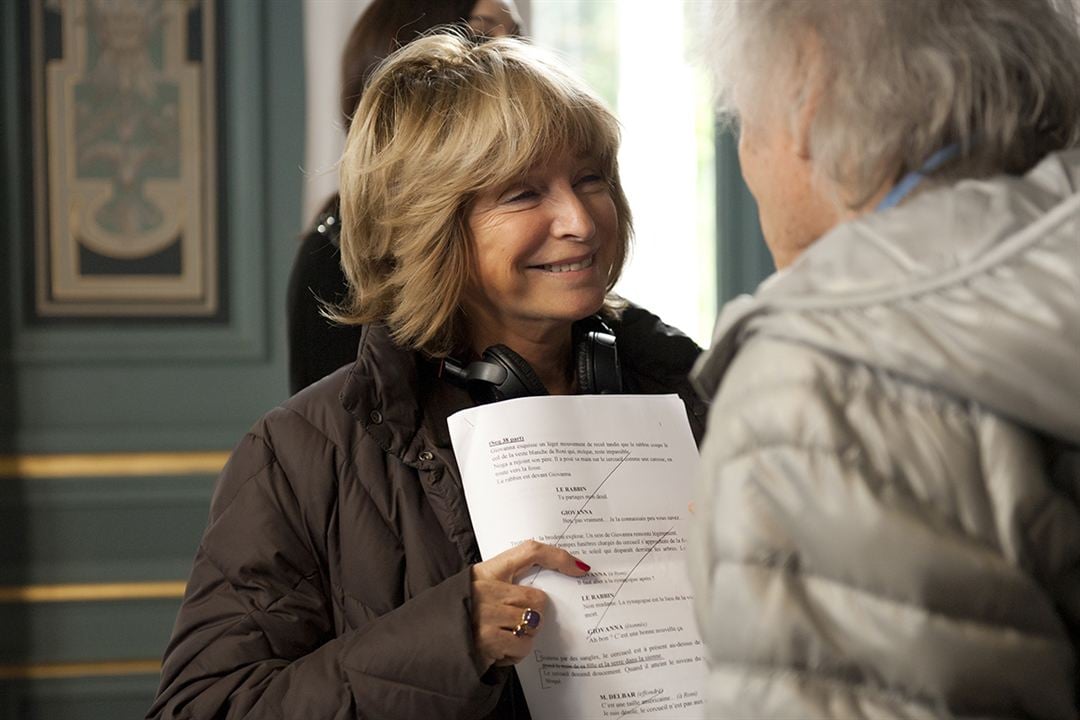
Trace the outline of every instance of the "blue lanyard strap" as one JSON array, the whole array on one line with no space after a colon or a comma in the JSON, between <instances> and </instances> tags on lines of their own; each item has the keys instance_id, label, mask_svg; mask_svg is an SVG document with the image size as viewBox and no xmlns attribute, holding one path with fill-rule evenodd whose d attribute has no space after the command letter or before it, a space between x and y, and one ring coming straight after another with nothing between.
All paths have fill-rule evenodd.
<instances>
[{"instance_id":1,"label":"blue lanyard strap","mask_svg":"<svg viewBox=\"0 0 1080 720\"><path fill-rule=\"evenodd\" d=\"M918 186L925 178L929 174L935 171L958 154L960 148L955 144L950 144L934 153L918 170L910 172L903 177L877 206L875 210L880 211L896 206Z\"/></svg>"}]
</instances>

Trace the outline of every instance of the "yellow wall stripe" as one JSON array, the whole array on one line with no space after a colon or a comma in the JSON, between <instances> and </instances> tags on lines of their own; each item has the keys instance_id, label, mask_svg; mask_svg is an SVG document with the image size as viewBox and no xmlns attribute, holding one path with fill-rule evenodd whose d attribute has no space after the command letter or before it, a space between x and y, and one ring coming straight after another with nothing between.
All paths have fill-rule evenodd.
<instances>
[{"instance_id":1,"label":"yellow wall stripe","mask_svg":"<svg viewBox=\"0 0 1080 720\"><path fill-rule=\"evenodd\" d=\"M203 452L162 452L83 454L19 455L0 455L0 478L22 478L27 479L50 478L141 476L163 476L193 474L218 474L229 457L229 452L219 451Z\"/></svg>"},{"instance_id":2,"label":"yellow wall stripe","mask_svg":"<svg viewBox=\"0 0 1080 720\"><path fill-rule=\"evenodd\" d=\"M9 603L81 602L96 601L182 598L186 587L186 581L167 581L159 582L102 583L82 584L33 585L0 587L0 602Z\"/></svg>"},{"instance_id":3,"label":"yellow wall stripe","mask_svg":"<svg viewBox=\"0 0 1080 720\"><path fill-rule=\"evenodd\" d=\"M159 660L132 660L77 663L56 663L21 665L0 665L0 679L49 679L156 674L160 673L161 666Z\"/></svg>"}]
</instances>

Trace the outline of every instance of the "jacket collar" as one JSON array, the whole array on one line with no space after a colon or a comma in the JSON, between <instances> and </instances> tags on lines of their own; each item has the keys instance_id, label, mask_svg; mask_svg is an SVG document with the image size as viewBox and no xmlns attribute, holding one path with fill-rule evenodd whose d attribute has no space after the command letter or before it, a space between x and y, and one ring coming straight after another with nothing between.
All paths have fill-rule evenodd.
<instances>
[{"instance_id":1,"label":"jacket collar","mask_svg":"<svg viewBox=\"0 0 1080 720\"><path fill-rule=\"evenodd\" d=\"M420 453L451 448L446 417L474 404L467 392L438 378L435 363L395 343L384 325L363 326L356 360L339 395L343 405L385 451L413 467L425 467ZM645 309L629 303L617 316L606 320L616 336L624 375L640 375L679 393L689 404L695 418L703 418L707 407L693 392L687 378L688 370L702 351L692 340Z\"/></svg>"},{"instance_id":2,"label":"jacket collar","mask_svg":"<svg viewBox=\"0 0 1080 720\"><path fill-rule=\"evenodd\" d=\"M342 404L384 452L417 471L419 480L434 512L449 540L455 544L465 562L479 561L475 538L463 492L460 474L451 446L446 420L449 415L473 404L466 393L441 380L436 376L434 364L427 361L418 353L403 348L394 342L385 326L373 325L362 328L357 360L350 371L340 395Z\"/></svg>"},{"instance_id":3,"label":"jacket collar","mask_svg":"<svg viewBox=\"0 0 1080 720\"><path fill-rule=\"evenodd\" d=\"M417 353L401 347L393 341L387 328L381 325L363 326L359 343L357 359L349 373L340 395L343 406L385 451L413 467L422 467L427 461L420 455L425 451L449 447L449 436L445 420L447 415L472 405L467 394L435 377L435 366Z\"/></svg>"}]
</instances>

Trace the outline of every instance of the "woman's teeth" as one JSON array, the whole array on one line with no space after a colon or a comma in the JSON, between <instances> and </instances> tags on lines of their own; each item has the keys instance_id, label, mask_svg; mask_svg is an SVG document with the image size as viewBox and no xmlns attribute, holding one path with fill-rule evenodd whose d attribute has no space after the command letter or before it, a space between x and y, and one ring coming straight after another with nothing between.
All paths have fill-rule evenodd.
<instances>
[{"instance_id":1,"label":"woman's teeth","mask_svg":"<svg viewBox=\"0 0 1080 720\"><path fill-rule=\"evenodd\" d=\"M588 268L593 264L593 258L591 257L581 261L569 264L556 265L554 264L541 265L539 268L547 272L558 273L576 271Z\"/></svg>"}]
</instances>

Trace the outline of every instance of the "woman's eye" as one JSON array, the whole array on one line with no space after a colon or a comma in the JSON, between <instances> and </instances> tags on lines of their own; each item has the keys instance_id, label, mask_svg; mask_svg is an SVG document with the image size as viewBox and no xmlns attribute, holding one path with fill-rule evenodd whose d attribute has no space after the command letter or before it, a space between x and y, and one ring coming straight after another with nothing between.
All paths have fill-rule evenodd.
<instances>
[{"instance_id":1,"label":"woman's eye","mask_svg":"<svg viewBox=\"0 0 1080 720\"><path fill-rule=\"evenodd\" d=\"M583 176L577 181L576 185L586 187L598 184L605 183L605 179L602 175L595 173L591 173Z\"/></svg>"},{"instance_id":2,"label":"woman's eye","mask_svg":"<svg viewBox=\"0 0 1080 720\"><path fill-rule=\"evenodd\" d=\"M533 199L537 196L537 192L529 189L522 189L524 190L519 190L508 193L505 197L505 201L510 203Z\"/></svg>"}]
</instances>

